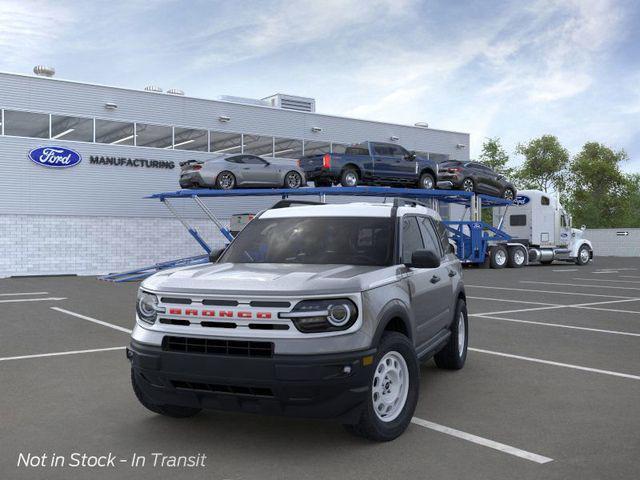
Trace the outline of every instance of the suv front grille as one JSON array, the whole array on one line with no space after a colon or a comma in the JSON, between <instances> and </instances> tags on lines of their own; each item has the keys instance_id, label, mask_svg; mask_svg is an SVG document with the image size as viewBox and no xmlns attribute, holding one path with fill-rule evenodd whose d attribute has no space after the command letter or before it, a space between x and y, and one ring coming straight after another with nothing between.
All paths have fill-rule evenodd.
<instances>
[{"instance_id":1,"label":"suv front grille","mask_svg":"<svg viewBox=\"0 0 640 480\"><path fill-rule=\"evenodd\" d=\"M191 353L197 353L217 355L225 355L251 357L272 357L274 345L272 342L229 340L170 336L165 336L162 343L163 350L168 351Z\"/></svg>"}]
</instances>

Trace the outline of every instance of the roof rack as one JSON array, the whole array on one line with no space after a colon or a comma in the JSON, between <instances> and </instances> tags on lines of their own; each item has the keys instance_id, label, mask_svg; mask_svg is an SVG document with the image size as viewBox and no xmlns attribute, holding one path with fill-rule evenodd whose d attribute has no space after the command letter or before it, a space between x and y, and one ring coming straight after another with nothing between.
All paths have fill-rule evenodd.
<instances>
[{"instance_id":1,"label":"roof rack","mask_svg":"<svg viewBox=\"0 0 640 480\"><path fill-rule=\"evenodd\" d=\"M272 209L287 208L296 205L325 205L325 202L320 202L300 200L290 199L284 199L279 201L269 208Z\"/></svg>"}]
</instances>

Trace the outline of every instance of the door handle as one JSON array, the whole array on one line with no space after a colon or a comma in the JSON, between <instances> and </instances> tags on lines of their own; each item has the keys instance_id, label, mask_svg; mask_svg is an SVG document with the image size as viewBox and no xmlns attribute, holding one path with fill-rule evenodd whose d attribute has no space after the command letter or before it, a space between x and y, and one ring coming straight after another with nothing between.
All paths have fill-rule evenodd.
<instances>
[{"instance_id":1,"label":"door handle","mask_svg":"<svg viewBox=\"0 0 640 480\"><path fill-rule=\"evenodd\" d=\"M433 284L437 283L441 280L439 276L435 275L433 275L430 280L431 283Z\"/></svg>"},{"instance_id":2,"label":"door handle","mask_svg":"<svg viewBox=\"0 0 640 480\"><path fill-rule=\"evenodd\" d=\"M458 274L457 273L455 270L450 270L448 271L448 275L449 277L453 277Z\"/></svg>"}]
</instances>

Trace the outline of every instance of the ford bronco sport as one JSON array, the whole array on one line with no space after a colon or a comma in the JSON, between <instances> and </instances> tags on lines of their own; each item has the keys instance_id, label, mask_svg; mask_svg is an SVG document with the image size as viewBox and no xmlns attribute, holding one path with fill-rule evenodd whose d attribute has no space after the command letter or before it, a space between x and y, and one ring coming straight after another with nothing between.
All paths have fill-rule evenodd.
<instances>
[{"instance_id":1,"label":"ford bronco sport","mask_svg":"<svg viewBox=\"0 0 640 480\"><path fill-rule=\"evenodd\" d=\"M434 357L438 368L462 369L467 355L468 325L460 263L452 252L445 229L436 212L412 201L398 199L392 204L367 203L300 205L282 202L256 216L223 252L212 254L212 264L184 267L158 273L143 281L138 292L136 323L127 355L132 365L131 375L134 392L141 403L151 411L174 417L190 417L204 408L309 417L338 418L351 433L379 441L389 441L404 432L412 417L419 395L419 362Z\"/></svg>"}]
</instances>

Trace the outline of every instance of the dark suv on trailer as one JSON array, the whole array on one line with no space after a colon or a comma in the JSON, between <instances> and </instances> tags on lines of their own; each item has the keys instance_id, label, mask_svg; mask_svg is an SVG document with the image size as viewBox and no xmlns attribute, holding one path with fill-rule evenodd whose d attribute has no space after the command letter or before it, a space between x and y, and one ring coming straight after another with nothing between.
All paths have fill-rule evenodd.
<instances>
[{"instance_id":1,"label":"dark suv on trailer","mask_svg":"<svg viewBox=\"0 0 640 480\"><path fill-rule=\"evenodd\" d=\"M489 167L477 162L467 162L455 160L449 160L439 163L438 182L438 188L450 188L501 197L511 200L515 199L516 195L516 188L505 176L496 172Z\"/></svg>"}]
</instances>

